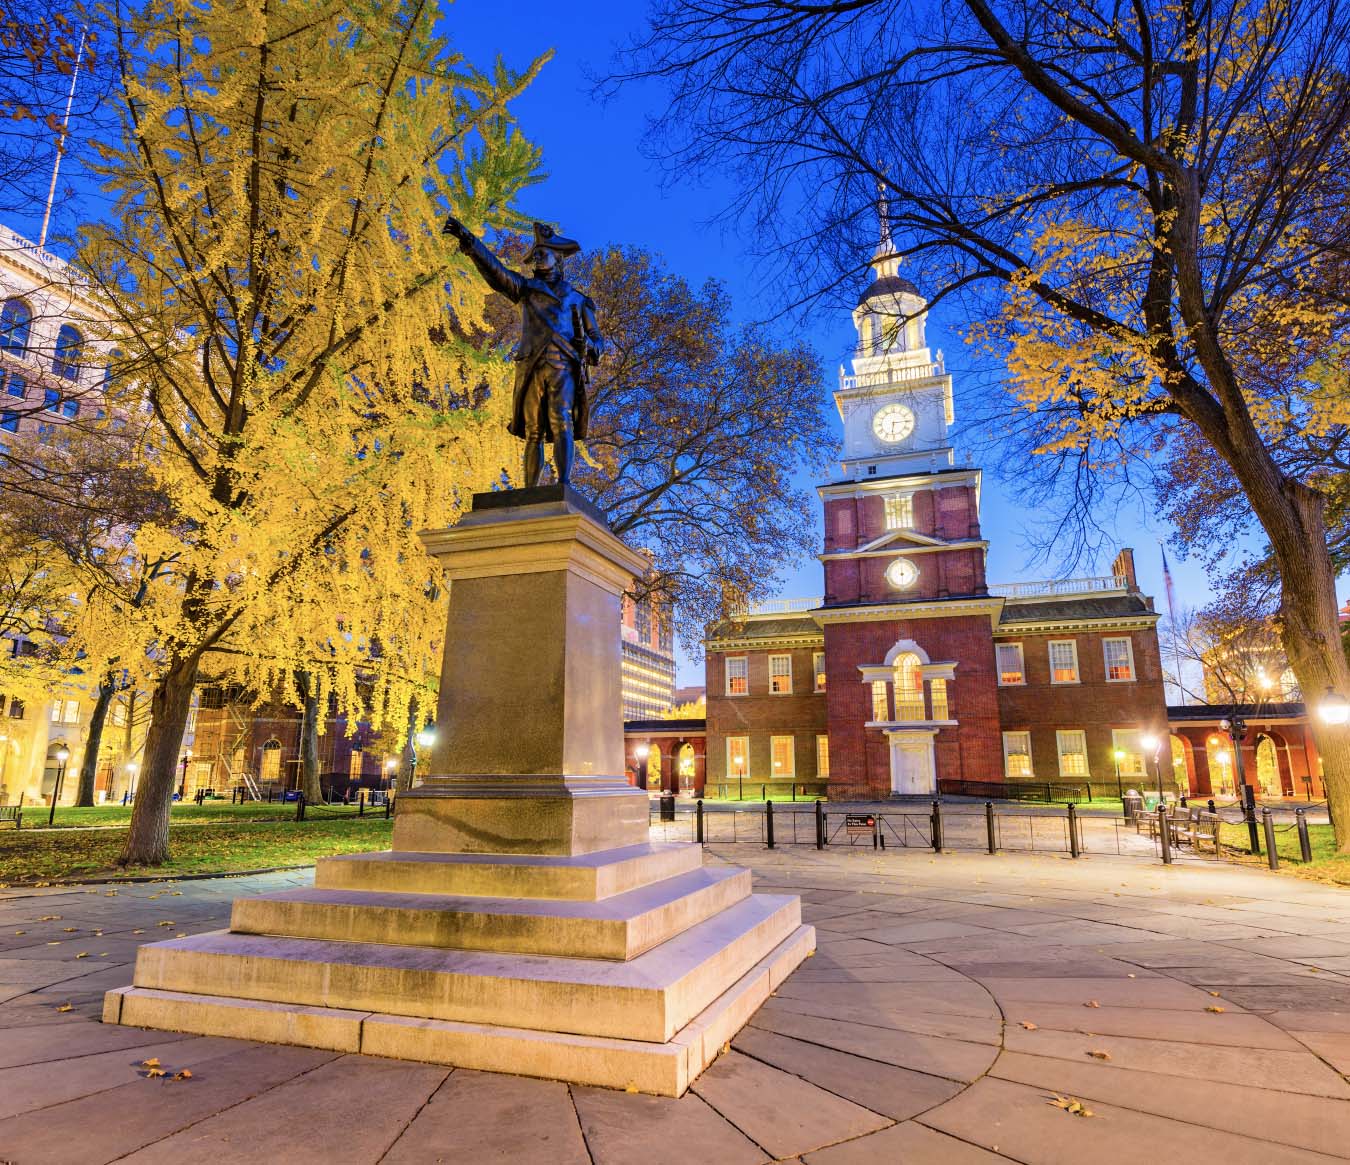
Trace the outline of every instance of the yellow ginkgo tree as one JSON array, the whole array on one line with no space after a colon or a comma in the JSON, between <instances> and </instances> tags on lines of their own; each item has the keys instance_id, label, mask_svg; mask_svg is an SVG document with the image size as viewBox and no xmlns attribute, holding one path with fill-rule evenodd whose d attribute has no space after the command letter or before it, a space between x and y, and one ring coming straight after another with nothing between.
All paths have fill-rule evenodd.
<instances>
[{"instance_id":1,"label":"yellow ginkgo tree","mask_svg":"<svg viewBox=\"0 0 1350 1165\"><path fill-rule=\"evenodd\" d=\"M137 611L153 656L152 719L123 864L163 862L178 753L195 683L203 667L255 691L268 691L304 668L318 674L345 710L406 724L408 703L425 698L442 592L416 531L450 523L472 490L486 488L511 460L499 413L506 373L501 358L458 339L482 309L482 291L440 234L447 209L473 224L513 225L506 208L537 167L537 151L516 131L505 105L529 83L542 60L523 72L472 69L436 34L440 8L422 0L233 0L204 4L155 1L142 9L114 11L122 138L102 150L101 175L116 204L110 222L88 226L79 258L101 296L115 344L110 411L149 420L145 462L168 507L134 529L136 553L173 567L157 576Z\"/></svg>"}]
</instances>

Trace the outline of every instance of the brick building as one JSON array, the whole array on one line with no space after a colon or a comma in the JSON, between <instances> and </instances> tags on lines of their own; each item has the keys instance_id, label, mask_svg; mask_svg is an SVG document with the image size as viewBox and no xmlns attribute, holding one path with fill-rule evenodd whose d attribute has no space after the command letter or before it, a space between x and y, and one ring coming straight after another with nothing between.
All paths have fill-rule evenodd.
<instances>
[{"instance_id":1,"label":"brick building","mask_svg":"<svg viewBox=\"0 0 1350 1165\"><path fill-rule=\"evenodd\" d=\"M925 341L926 301L897 271L899 261L885 234L872 263L875 277L852 314L860 343L851 374L842 373L835 399L844 427L843 476L818 488L824 519L824 596L805 600L775 600L712 627L707 642L707 782L828 781L835 798L928 795L961 781L1114 781L1117 763L1123 778L1141 781L1167 742L1167 716L1152 600L1139 592L1131 550L1121 550L1109 576L992 587L985 578L987 543L980 523L981 470L958 463L948 435L953 421L952 381Z\"/></svg>"}]
</instances>

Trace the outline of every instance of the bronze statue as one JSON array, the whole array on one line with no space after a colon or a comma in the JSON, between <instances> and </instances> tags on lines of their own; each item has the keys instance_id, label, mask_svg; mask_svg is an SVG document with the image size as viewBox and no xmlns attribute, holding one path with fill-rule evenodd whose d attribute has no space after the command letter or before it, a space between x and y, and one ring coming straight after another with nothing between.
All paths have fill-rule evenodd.
<instances>
[{"instance_id":1,"label":"bronze statue","mask_svg":"<svg viewBox=\"0 0 1350 1165\"><path fill-rule=\"evenodd\" d=\"M454 236L490 287L522 306L522 327L509 432L525 441L524 476L526 487L537 486L542 472L545 441L553 443L553 461L559 484L569 483L575 439L585 439L588 425L588 367L596 364L605 344L596 323L594 302L565 280L562 258L581 249L576 241L557 235L548 224L534 223L534 242L524 261L533 269L533 277L508 270L464 224L450 215L443 232Z\"/></svg>"}]
</instances>

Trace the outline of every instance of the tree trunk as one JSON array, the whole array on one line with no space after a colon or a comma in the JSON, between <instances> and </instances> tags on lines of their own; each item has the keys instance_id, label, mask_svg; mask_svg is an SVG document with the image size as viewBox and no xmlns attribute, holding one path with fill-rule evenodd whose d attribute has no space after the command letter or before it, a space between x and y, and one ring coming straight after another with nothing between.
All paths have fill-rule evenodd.
<instances>
[{"instance_id":1,"label":"tree trunk","mask_svg":"<svg viewBox=\"0 0 1350 1165\"><path fill-rule=\"evenodd\" d=\"M116 689L115 677L110 674L105 676L99 688L94 709L90 719L75 804L80 807L92 807L94 803L94 789L102 737L106 721ZM112 790L110 780L110 797Z\"/></svg>"},{"instance_id":2,"label":"tree trunk","mask_svg":"<svg viewBox=\"0 0 1350 1165\"><path fill-rule=\"evenodd\" d=\"M301 670L295 673L297 691L302 700L302 719L300 737L300 787L307 802L320 803L325 800L320 779L318 736L318 699L317 686L310 672Z\"/></svg>"},{"instance_id":3,"label":"tree trunk","mask_svg":"<svg viewBox=\"0 0 1350 1165\"><path fill-rule=\"evenodd\" d=\"M174 655L151 694L151 722L146 740L143 770L135 796L129 834L123 851L118 860L119 865L160 865L168 858L168 834L170 810L177 779L179 755L196 679L199 655Z\"/></svg>"}]
</instances>

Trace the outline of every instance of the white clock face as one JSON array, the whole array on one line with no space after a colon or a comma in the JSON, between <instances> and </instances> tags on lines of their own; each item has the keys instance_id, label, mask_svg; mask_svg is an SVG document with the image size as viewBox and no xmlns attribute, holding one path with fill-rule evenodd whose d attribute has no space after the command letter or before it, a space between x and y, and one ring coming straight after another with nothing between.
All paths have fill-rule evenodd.
<instances>
[{"instance_id":1,"label":"white clock face","mask_svg":"<svg viewBox=\"0 0 1350 1165\"><path fill-rule=\"evenodd\" d=\"M909 408L902 404L894 403L883 406L873 416L872 429L880 441L890 444L901 442L912 433L915 423L915 416Z\"/></svg>"},{"instance_id":2,"label":"white clock face","mask_svg":"<svg viewBox=\"0 0 1350 1165\"><path fill-rule=\"evenodd\" d=\"M919 575L918 567L910 560L903 558L897 558L889 564L885 573L885 577L892 588L899 590L907 589L917 582Z\"/></svg>"}]
</instances>

